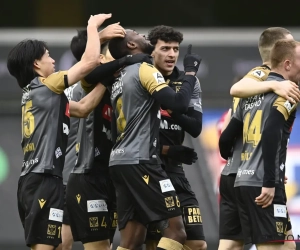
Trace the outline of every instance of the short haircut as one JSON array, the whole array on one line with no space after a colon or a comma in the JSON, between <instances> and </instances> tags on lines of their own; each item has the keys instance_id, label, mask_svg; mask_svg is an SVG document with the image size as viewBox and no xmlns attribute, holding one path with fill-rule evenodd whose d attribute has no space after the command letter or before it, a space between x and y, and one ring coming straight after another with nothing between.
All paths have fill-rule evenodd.
<instances>
[{"instance_id":1,"label":"short haircut","mask_svg":"<svg viewBox=\"0 0 300 250\"><path fill-rule=\"evenodd\" d=\"M285 39L288 34L291 34L290 31L284 28L280 27L272 27L265 30L264 30L259 39L259 41L258 45L260 54L263 61L266 62L270 60L270 52L274 45L278 40Z\"/></svg>"},{"instance_id":2,"label":"short haircut","mask_svg":"<svg viewBox=\"0 0 300 250\"><path fill-rule=\"evenodd\" d=\"M283 39L276 42L271 51L271 69L276 68L283 62L287 59L292 60L293 60L295 52L296 47L299 46L300 46L300 43L296 41L292 40Z\"/></svg>"},{"instance_id":3,"label":"short haircut","mask_svg":"<svg viewBox=\"0 0 300 250\"><path fill-rule=\"evenodd\" d=\"M114 59L119 59L125 56L130 54L130 51L127 46L127 39L125 35L125 38L114 38L109 41L109 45L108 47L111 54Z\"/></svg>"},{"instance_id":4,"label":"short haircut","mask_svg":"<svg viewBox=\"0 0 300 250\"><path fill-rule=\"evenodd\" d=\"M9 52L7 60L7 67L10 74L16 78L19 85L22 88L26 87L34 78L39 75L34 71L34 60L40 60L48 49L46 43L42 41L36 40L28 40L30 39L22 41L18 44Z\"/></svg>"},{"instance_id":5,"label":"short haircut","mask_svg":"<svg viewBox=\"0 0 300 250\"><path fill-rule=\"evenodd\" d=\"M155 27L151 30L149 31L148 35L148 39L149 39L151 44L155 46L156 45L158 40L161 40L165 42L177 42L180 44L183 40L183 35L181 32L174 30L175 29L169 26L160 25Z\"/></svg>"},{"instance_id":6,"label":"short haircut","mask_svg":"<svg viewBox=\"0 0 300 250\"><path fill-rule=\"evenodd\" d=\"M85 29L86 30L77 31L77 35L73 37L71 41L70 48L74 57L75 57L77 61L80 61L82 56L85 51L87 40L87 30Z\"/></svg>"}]
</instances>

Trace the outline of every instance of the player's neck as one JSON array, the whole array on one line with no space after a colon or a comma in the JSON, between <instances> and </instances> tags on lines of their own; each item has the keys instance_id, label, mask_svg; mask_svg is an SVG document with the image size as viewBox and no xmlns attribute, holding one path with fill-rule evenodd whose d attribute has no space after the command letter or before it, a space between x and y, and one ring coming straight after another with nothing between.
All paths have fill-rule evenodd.
<instances>
[{"instance_id":1,"label":"player's neck","mask_svg":"<svg viewBox=\"0 0 300 250\"><path fill-rule=\"evenodd\" d=\"M279 68L274 68L276 69L272 69L272 72L276 73L282 76L283 76L284 79L289 80L289 77L287 72L286 71Z\"/></svg>"},{"instance_id":2,"label":"player's neck","mask_svg":"<svg viewBox=\"0 0 300 250\"><path fill-rule=\"evenodd\" d=\"M158 70L164 77L167 76L171 75L173 71L166 71L162 69L157 65L154 63L154 65Z\"/></svg>"}]
</instances>

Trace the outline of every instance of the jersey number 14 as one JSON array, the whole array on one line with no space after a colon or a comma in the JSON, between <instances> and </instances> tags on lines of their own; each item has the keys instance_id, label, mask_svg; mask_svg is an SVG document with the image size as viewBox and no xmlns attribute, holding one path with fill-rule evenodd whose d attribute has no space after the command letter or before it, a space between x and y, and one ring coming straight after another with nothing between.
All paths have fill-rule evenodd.
<instances>
[{"instance_id":1,"label":"jersey number 14","mask_svg":"<svg viewBox=\"0 0 300 250\"><path fill-rule=\"evenodd\" d=\"M249 143L253 145L253 147L256 147L260 141L261 139L261 132L262 114L262 110L257 110L250 124L250 118L251 114L249 113L247 113L244 120L243 133L243 143Z\"/></svg>"}]
</instances>

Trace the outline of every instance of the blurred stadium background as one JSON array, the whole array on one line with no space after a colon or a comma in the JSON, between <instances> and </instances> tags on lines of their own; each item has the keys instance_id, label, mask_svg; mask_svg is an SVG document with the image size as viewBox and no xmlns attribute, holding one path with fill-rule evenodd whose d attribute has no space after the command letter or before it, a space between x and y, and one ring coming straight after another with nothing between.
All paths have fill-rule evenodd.
<instances>
[{"instance_id":1,"label":"blurred stadium background","mask_svg":"<svg viewBox=\"0 0 300 250\"><path fill-rule=\"evenodd\" d=\"M204 115L202 134L196 139L187 136L185 143L196 148L199 158L198 163L184 168L199 200L209 250L217 250L218 240L218 179L222 166L217 148L218 138L216 124L222 113L230 107L231 101L229 90L235 77L242 76L253 67L261 64L257 46L258 37L265 28L272 26L280 26L290 29L296 40L300 40L300 28L298 15L299 3L294 3L294 6L278 4L268 7L268 2L254 1L233 1L211 0L207 1L193 0L186 1L180 0L167 1L153 0L142 3L136 0L128 1L112 1L108 2L88 0L77 0L25 1L17 0L15 1L1 1L0 16L0 150L0 249L18 250L25 249L22 227L18 216L16 198L17 186L22 160L22 153L20 145L21 135L20 125L21 119L20 113L21 91L18 87L16 82L9 74L6 67L6 61L7 55L11 48L21 40L27 38L36 38L48 42L51 55L56 61L56 70L65 70L74 64L74 59L69 49L69 43L78 28L85 26L90 14L113 12L113 17L104 24L106 25L120 21L125 28L133 28L142 33L146 33L151 27L161 24L177 27L184 35L184 41L181 47L181 53L178 64L181 68L183 56L189 43L193 44L193 51L201 55L203 59L198 76L201 82L203 98ZM298 117L295 123L288 150L287 169L288 184L286 185L288 198L288 207L291 217L295 236L300 235L300 122ZM74 249L82 249L81 244L75 244Z\"/></svg>"}]
</instances>

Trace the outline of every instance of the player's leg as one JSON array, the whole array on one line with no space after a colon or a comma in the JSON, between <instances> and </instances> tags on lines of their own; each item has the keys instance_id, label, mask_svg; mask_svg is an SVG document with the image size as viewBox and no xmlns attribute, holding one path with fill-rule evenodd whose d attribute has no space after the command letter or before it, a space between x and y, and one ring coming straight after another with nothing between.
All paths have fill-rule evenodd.
<instances>
[{"instance_id":1,"label":"player's leg","mask_svg":"<svg viewBox=\"0 0 300 250\"><path fill-rule=\"evenodd\" d=\"M235 175L230 175L226 176L221 174L220 183L220 198L219 221L220 219L219 228L219 246L218 250L242 250L244 247L244 238L242 233L242 229L240 219L236 198L234 185L235 179Z\"/></svg>"},{"instance_id":2,"label":"player's leg","mask_svg":"<svg viewBox=\"0 0 300 250\"><path fill-rule=\"evenodd\" d=\"M180 205L181 206L182 216L184 224L187 237L185 242L184 249L201 250L206 250L207 248L204 233L201 214L198 202L196 198L195 194L192 190L188 180L183 174L169 173L168 176L169 176L178 196Z\"/></svg>"},{"instance_id":3,"label":"player's leg","mask_svg":"<svg viewBox=\"0 0 300 250\"><path fill-rule=\"evenodd\" d=\"M108 173L107 179L109 179L109 196L108 209L110 216L109 236L110 244L110 249L113 249L113 241L115 233L117 228L118 218L117 210L116 197L116 193L115 188L112 181L111 180L109 175Z\"/></svg>"},{"instance_id":4,"label":"player's leg","mask_svg":"<svg viewBox=\"0 0 300 250\"><path fill-rule=\"evenodd\" d=\"M282 249L287 250L296 250L296 243L295 243L292 229L288 229L291 228L291 225L289 227L290 221L288 223L286 235L285 239L286 241L284 243L284 248Z\"/></svg>"},{"instance_id":5,"label":"player's leg","mask_svg":"<svg viewBox=\"0 0 300 250\"><path fill-rule=\"evenodd\" d=\"M157 229L156 224L157 223L151 223L148 225L146 239L145 243L146 247L146 250L154 250L156 249L159 242L162 236L160 231Z\"/></svg>"},{"instance_id":6,"label":"player's leg","mask_svg":"<svg viewBox=\"0 0 300 250\"><path fill-rule=\"evenodd\" d=\"M157 249L166 249L166 247L177 249L181 249L185 239L185 233L180 210L175 204L176 196L172 183L160 166L153 165L149 166L141 165L123 166L117 166L111 167L111 178L113 179L117 195L118 221L119 227L121 234L121 247L128 249L134 249L133 245L140 248L144 241L146 234L146 225L154 221L159 221L158 229L163 232L163 237L160 241ZM130 237L135 230L136 237ZM121 200L126 194L127 200ZM124 237L128 237L125 241Z\"/></svg>"},{"instance_id":7,"label":"player's leg","mask_svg":"<svg viewBox=\"0 0 300 250\"><path fill-rule=\"evenodd\" d=\"M53 249L61 243L61 229L63 213L63 187L62 180L51 175L30 173L24 177L22 185L18 197L26 216L24 224L26 244L33 249L44 250Z\"/></svg>"},{"instance_id":8,"label":"player's leg","mask_svg":"<svg viewBox=\"0 0 300 250\"><path fill-rule=\"evenodd\" d=\"M284 198L284 190L279 188L275 188L275 195L272 204L266 208L262 208L262 206L258 206L255 202L255 198L261 194L261 187L239 187L240 193L242 194L242 198L247 206L247 210L249 221L249 226L251 229L252 243L255 244L258 250L279 250L283 249L283 241L285 238L284 230L287 227L288 221L286 210L286 206ZM274 243L277 241L281 241L281 243ZM277 211L277 210L278 207L282 208Z\"/></svg>"},{"instance_id":9,"label":"player's leg","mask_svg":"<svg viewBox=\"0 0 300 250\"><path fill-rule=\"evenodd\" d=\"M66 204L66 185L64 185L64 211L63 216L62 233L62 243L55 249L58 250L71 250L72 248L73 242L73 238L70 226L69 217L69 215Z\"/></svg>"},{"instance_id":10,"label":"player's leg","mask_svg":"<svg viewBox=\"0 0 300 250\"><path fill-rule=\"evenodd\" d=\"M66 201L70 219L70 224L72 231L74 241L81 241L85 250L92 250L99 249L108 250L110 249L109 234L109 215L107 207L107 184L104 175L98 174L71 174L68 180Z\"/></svg>"}]
</instances>

